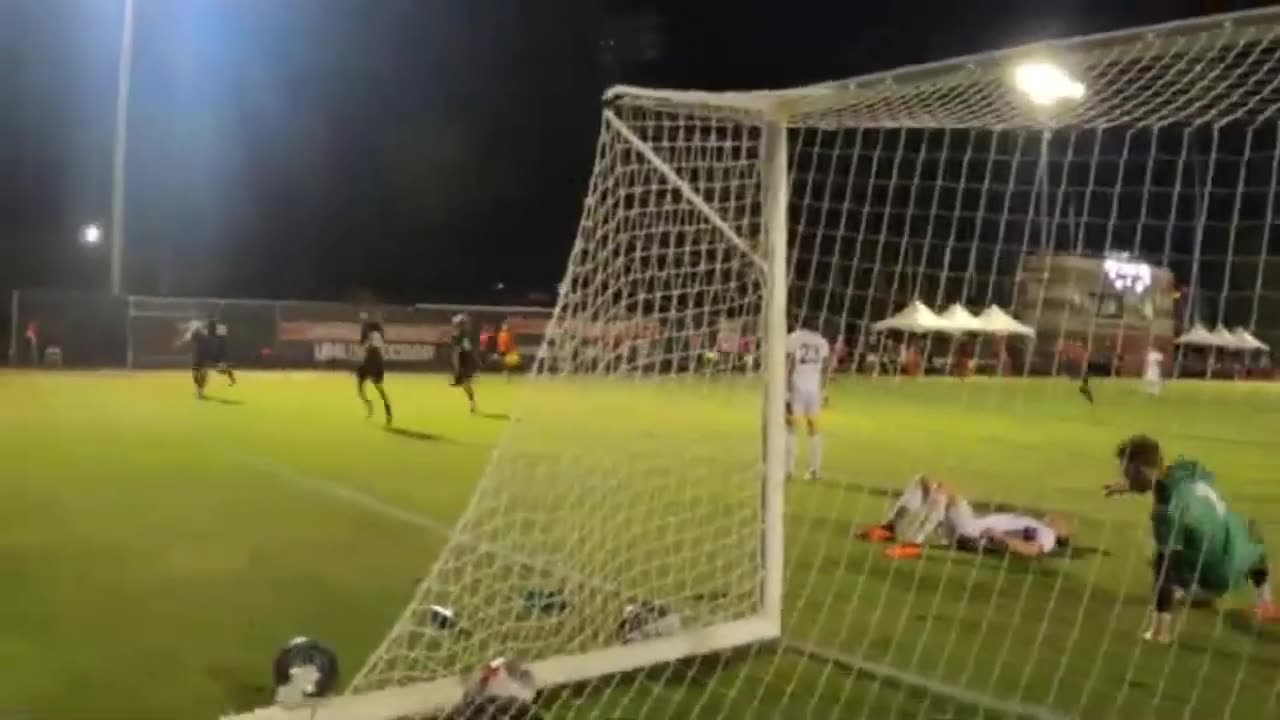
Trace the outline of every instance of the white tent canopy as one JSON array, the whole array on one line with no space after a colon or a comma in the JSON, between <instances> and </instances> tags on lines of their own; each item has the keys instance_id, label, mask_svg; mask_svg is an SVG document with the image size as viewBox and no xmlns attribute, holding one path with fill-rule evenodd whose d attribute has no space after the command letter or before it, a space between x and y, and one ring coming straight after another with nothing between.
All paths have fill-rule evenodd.
<instances>
[{"instance_id":1,"label":"white tent canopy","mask_svg":"<svg viewBox=\"0 0 1280 720\"><path fill-rule=\"evenodd\" d=\"M916 300L894 315L873 324L873 330L878 331L892 330L913 333L927 333L947 331L952 327L921 302Z\"/></svg>"},{"instance_id":2,"label":"white tent canopy","mask_svg":"<svg viewBox=\"0 0 1280 720\"><path fill-rule=\"evenodd\" d=\"M1034 329L1016 320L997 305L990 305L976 318L986 332L995 335L1018 335L1028 337L1035 337Z\"/></svg>"},{"instance_id":3,"label":"white tent canopy","mask_svg":"<svg viewBox=\"0 0 1280 720\"><path fill-rule=\"evenodd\" d=\"M940 319L951 328L945 332L954 334L973 333L982 333L987 331L982 323L961 304L955 303L940 315Z\"/></svg>"},{"instance_id":4,"label":"white tent canopy","mask_svg":"<svg viewBox=\"0 0 1280 720\"><path fill-rule=\"evenodd\" d=\"M1174 340L1175 344L1192 346L1207 347L1218 347L1220 341L1200 323L1196 323L1191 328Z\"/></svg>"},{"instance_id":5,"label":"white tent canopy","mask_svg":"<svg viewBox=\"0 0 1280 720\"><path fill-rule=\"evenodd\" d=\"M1253 349L1247 345L1242 343L1228 330L1223 326L1219 324L1211 334L1216 341L1219 348L1235 350L1242 350Z\"/></svg>"},{"instance_id":6,"label":"white tent canopy","mask_svg":"<svg viewBox=\"0 0 1280 720\"><path fill-rule=\"evenodd\" d=\"M1253 350L1270 350L1269 346L1241 326L1237 326L1231 333L1239 345L1243 348Z\"/></svg>"}]
</instances>

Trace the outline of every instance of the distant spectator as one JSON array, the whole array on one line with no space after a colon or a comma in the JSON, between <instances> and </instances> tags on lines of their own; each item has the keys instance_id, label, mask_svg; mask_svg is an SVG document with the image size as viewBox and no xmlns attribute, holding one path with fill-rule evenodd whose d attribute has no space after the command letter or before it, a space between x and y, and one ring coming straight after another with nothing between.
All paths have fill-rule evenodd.
<instances>
[{"instance_id":1,"label":"distant spectator","mask_svg":"<svg viewBox=\"0 0 1280 720\"><path fill-rule=\"evenodd\" d=\"M30 364L34 366L39 364L39 327L38 322L33 320L28 323L25 333L25 337L29 347L29 352Z\"/></svg>"}]
</instances>

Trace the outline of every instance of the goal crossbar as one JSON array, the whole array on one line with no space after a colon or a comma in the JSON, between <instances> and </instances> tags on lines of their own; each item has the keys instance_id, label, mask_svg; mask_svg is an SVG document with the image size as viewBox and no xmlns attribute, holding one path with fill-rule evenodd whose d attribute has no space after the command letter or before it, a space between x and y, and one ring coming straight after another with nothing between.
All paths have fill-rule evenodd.
<instances>
[{"instance_id":1,"label":"goal crossbar","mask_svg":"<svg viewBox=\"0 0 1280 720\"><path fill-rule=\"evenodd\" d=\"M1087 48L1087 57L1099 57L1114 45L1131 44L1138 39L1150 41L1146 51L1133 51L1127 59L1132 60L1144 54L1158 54L1166 43L1215 29L1240 32L1252 26L1260 26L1280 20L1280 5L1202 17L1197 17L1139 27L1024 44L1016 47L977 53L795 87L765 90L712 91L691 89L666 89L621 85L610 87L603 96L607 103L627 98L648 102L670 104L689 111L700 106L711 111L765 115L800 120L825 113L884 90L899 93L914 86L971 83L1019 59L1072 54Z\"/></svg>"}]
</instances>

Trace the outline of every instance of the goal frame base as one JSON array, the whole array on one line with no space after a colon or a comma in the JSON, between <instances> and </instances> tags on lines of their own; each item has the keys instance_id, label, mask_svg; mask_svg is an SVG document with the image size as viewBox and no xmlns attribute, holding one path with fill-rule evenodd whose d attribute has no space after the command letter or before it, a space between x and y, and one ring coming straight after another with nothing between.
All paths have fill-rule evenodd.
<instances>
[{"instance_id":1,"label":"goal frame base","mask_svg":"<svg viewBox=\"0 0 1280 720\"><path fill-rule=\"evenodd\" d=\"M730 650L744 646L779 640L782 628L778 619L759 616L682 632L674 635L572 655L557 656L528 664L540 691L642 669L647 667ZM404 717L441 715L458 703L464 692L464 678L454 676L359 694L334 697L291 708L272 706L241 714L225 715L221 720L397 720Z\"/></svg>"}]
</instances>

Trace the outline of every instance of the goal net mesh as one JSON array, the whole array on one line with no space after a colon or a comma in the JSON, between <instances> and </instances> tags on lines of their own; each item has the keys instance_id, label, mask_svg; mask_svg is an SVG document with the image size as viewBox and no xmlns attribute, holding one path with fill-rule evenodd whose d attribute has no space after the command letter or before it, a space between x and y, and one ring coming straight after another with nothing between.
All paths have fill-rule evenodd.
<instances>
[{"instance_id":1,"label":"goal net mesh","mask_svg":"<svg viewBox=\"0 0 1280 720\"><path fill-rule=\"evenodd\" d=\"M1151 544L1145 501L1102 502L1098 488L1116 475L1111 451L1122 436L1141 430L1218 461L1228 497L1247 504L1249 478L1262 472L1277 417L1271 393L1254 383L1179 383L1169 388L1095 381L1091 406L1062 375L1137 376L1152 349L1164 376L1241 377L1263 363L1261 351L1173 344L1177 335L1201 322L1207 334L1280 340L1278 268L1267 269L1280 155L1280 14L1265 13L1091 38L780 93L709 94L621 90L608 100L579 232L538 369L448 545L351 688L357 694L459 675L496 656L536 661L646 644L642 634L681 635L751 620L762 615L762 359L780 338L765 335L767 175L762 148L769 108L784 108L787 117L788 319L824 334L835 348L820 480L791 479L786 491L784 608L779 639L740 647L734 632L716 649L693 644L685 660L551 690L541 708L555 718L1108 717L1274 717L1278 637L1255 628L1238 595L1185 615L1173 648L1144 645L1138 638L1150 606ZM1030 560L930 549L920 561L890 560L851 531L883 519L891 499L917 471L942 476L986 510L1008 506L1033 516L1051 509L1073 517L1074 537L1066 557ZM876 323L915 301L940 313L957 302L975 314L998 305L1035 335L876 332ZM1028 103L1009 81L1014 64L1049 57L1086 85L1085 97L1047 109ZM627 607L645 603L668 623L624 622ZM800 470L812 450L800 432Z\"/></svg>"}]
</instances>

